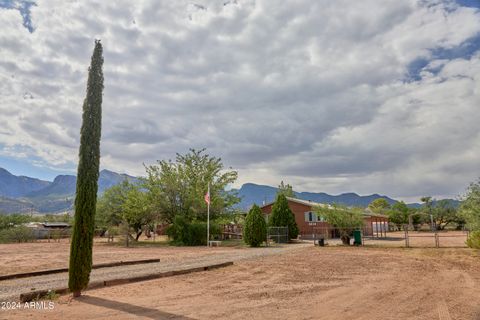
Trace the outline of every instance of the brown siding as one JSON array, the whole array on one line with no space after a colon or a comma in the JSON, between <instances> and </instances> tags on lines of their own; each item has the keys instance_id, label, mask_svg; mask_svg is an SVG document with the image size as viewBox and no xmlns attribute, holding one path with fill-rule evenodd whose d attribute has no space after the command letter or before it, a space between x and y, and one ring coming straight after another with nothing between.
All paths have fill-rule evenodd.
<instances>
[{"instance_id":1,"label":"brown siding","mask_svg":"<svg viewBox=\"0 0 480 320\"><path fill-rule=\"evenodd\" d=\"M324 222L306 222L304 213L309 211L313 211L312 205L310 206L298 203L292 201L288 201L289 208L291 209L295 217L295 220L299 229L299 234L311 233L312 227L315 226L327 226L328 224ZM269 215L271 212L273 203L261 208L263 213Z\"/></svg>"},{"instance_id":2,"label":"brown siding","mask_svg":"<svg viewBox=\"0 0 480 320\"><path fill-rule=\"evenodd\" d=\"M299 234L310 234L322 232L327 228L330 227L330 224L323 222L306 222L304 212L314 211L313 206L310 206L292 201L288 200L288 204L293 213L295 217L296 222L299 229ZM372 222L378 221L379 222L381 221L388 222L388 218L382 217L374 217L366 216L364 219L365 223L364 234L369 235L373 234L372 226ZM262 212L267 216L271 214L273 204L269 204L261 208Z\"/></svg>"}]
</instances>

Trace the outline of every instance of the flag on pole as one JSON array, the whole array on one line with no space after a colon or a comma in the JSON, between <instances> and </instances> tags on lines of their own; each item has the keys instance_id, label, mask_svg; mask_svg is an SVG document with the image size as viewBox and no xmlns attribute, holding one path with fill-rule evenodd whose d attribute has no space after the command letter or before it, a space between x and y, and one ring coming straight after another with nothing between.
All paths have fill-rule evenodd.
<instances>
[{"instance_id":1,"label":"flag on pole","mask_svg":"<svg viewBox=\"0 0 480 320\"><path fill-rule=\"evenodd\" d=\"M207 204L210 205L210 191L208 187L208 190L206 194L205 195L204 199Z\"/></svg>"}]
</instances>

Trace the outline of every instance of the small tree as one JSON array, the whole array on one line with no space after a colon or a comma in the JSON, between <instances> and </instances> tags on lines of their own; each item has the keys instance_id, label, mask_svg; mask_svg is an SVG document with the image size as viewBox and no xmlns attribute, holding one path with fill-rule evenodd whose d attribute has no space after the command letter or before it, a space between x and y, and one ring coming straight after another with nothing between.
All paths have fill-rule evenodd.
<instances>
[{"instance_id":1,"label":"small tree","mask_svg":"<svg viewBox=\"0 0 480 320\"><path fill-rule=\"evenodd\" d=\"M435 206L432 209L432 214L437 230L443 230L448 224L453 223L459 222L462 220L458 216L456 209L448 200L444 199L436 202Z\"/></svg>"},{"instance_id":2,"label":"small tree","mask_svg":"<svg viewBox=\"0 0 480 320\"><path fill-rule=\"evenodd\" d=\"M171 224L176 216L182 215L189 221L207 221L207 206L203 198L209 185L210 191L210 219L216 219L219 215L232 210L233 206L240 201L235 192L225 190L227 186L237 180L237 171L224 168L223 159L208 155L205 149L197 150L191 149L187 154L177 154L175 161L160 160L156 165L146 166L147 177L143 181L143 187L147 192L148 198L154 210L160 214L163 221Z\"/></svg>"},{"instance_id":3,"label":"small tree","mask_svg":"<svg viewBox=\"0 0 480 320\"><path fill-rule=\"evenodd\" d=\"M473 232L470 232L469 237L466 242L469 247L474 248L480 249L480 178L477 182L471 183L463 200L459 210L459 214L466 222L468 228Z\"/></svg>"},{"instance_id":4,"label":"small tree","mask_svg":"<svg viewBox=\"0 0 480 320\"><path fill-rule=\"evenodd\" d=\"M88 75L87 92L83 107L82 124L80 136L80 146L76 188L74 224L70 250L69 273L69 288L75 298L80 296L82 290L87 287L92 266L92 253L96 207L100 159L101 117L101 110L104 78L102 68L103 64L102 47L100 41L96 40Z\"/></svg>"},{"instance_id":5,"label":"small tree","mask_svg":"<svg viewBox=\"0 0 480 320\"><path fill-rule=\"evenodd\" d=\"M350 244L350 236L353 231L354 230L363 226L364 222L362 213L360 209L352 209L337 205L334 204L330 207L323 207L317 206L314 211L327 222L333 226L339 229L341 238L343 244L348 245Z\"/></svg>"},{"instance_id":6,"label":"small tree","mask_svg":"<svg viewBox=\"0 0 480 320\"><path fill-rule=\"evenodd\" d=\"M267 230L267 226L265 220L261 211L259 207L255 203L250 210L246 218L243 233L244 242L252 247L258 247L266 238Z\"/></svg>"},{"instance_id":7,"label":"small tree","mask_svg":"<svg viewBox=\"0 0 480 320\"><path fill-rule=\"evenodd\" d=\"M389 209L391 207L388 201L384 198L378 198L374 200L367 206L374 212L377 213L382 213Z\"/></svg>"},{"instance_id":8,"label":"small tree","mask_svg":"<svg viewBox=\"0 0 480 320\"><path fill-rule=\"evenodd\" d=\"M297 239L299 231L295 219L295 217L288 205L288 200L283 193L278 194L275 202L272 207L271 216L269 220L269 225L279 227L288 227L288 231L289 239Z\"/></svg>"},{"instance_id":9,"label":"small tree","mask_svg":"<svg viewBox=\"0 0 480 320\"><path fill-rule=\"evenodd\" d=\"M471 183L463 200L459 210L459 215L465 219L468 228L472 231L480 231L480 178L477 182Z\"/></svg>"},{"instance_id":10,"label":"small tree","mask_svg":"<svg viewBox=\"0 0 480 320\"><path fill-rule=\"evenodd\" d=\"M402 225L408 224L409 216L410 211L408 207L403 201L398 201L400 202L397 202L392 206L390 210L386 211L386 213L389 217L389 221L394 224L395 224L400 230Z\"/></svg>"},{"instance_id":11,"label":"small tree","mask_svg":"<svg viewBox=\"0 0 480 320\"><path fill-rule=\"evenodd\" d=\"M286 196L287 197L295 198L295 193L292 186L288 184L284 184L284 183L282 180L279 186L278 185L277 195L280 194L282 194Z\"/></svg>"},{"instance_id":12,"label":"small tree","mask_svg":"<svg viewBox=\"0 0 480 320\"><path fill-rule=\"evenodd\" d=\"M137 242L145 227L150 227L158 218L150 203L146 193L141 190L139 186L129 182L128 180L124 180L121 184L116 185L106 190L102 197L99 200L97 208L98 212L97 225L107 229L112 226L118 226L122 225L123 234L129 233L132 229L136 234L135 239Z\"/></svg>"}]
</instances>

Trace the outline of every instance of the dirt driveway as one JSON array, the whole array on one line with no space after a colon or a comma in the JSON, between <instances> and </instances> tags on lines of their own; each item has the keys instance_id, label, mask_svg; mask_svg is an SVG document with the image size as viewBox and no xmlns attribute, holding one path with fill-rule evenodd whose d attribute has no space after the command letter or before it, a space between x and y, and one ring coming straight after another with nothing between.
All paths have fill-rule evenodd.
<instances>
[{"instance_id":1,"label":"dirt driveway","mask_svg":"<svg viewBox=\"0 0 480 320\"><path fill-rule=\"evenodd\" d=\"M468 249L428 249L316 247L310 246L278 255L264 256L236 262L234 266L217 270L89 291L77 301L65 296L56 300L54 310L21 310L0 312L0 319L22 319L28 317L35 319L137 319L358 319L463 319L480 319L480 258L479 253Z\"/></svg>"}]
</instances>

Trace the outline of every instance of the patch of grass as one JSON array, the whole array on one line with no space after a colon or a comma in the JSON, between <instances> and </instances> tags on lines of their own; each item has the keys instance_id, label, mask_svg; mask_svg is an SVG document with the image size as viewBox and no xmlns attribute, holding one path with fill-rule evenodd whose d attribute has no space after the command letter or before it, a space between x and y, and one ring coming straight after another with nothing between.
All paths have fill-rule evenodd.
<instances>
[{"instance_id":1,"label":"patch of grass","mask_svg":"<svg viewBox=\"0 0 480 320\"><path fill-rule=\"evenodd\" d=\"M169 241L161 240L162 241L145 240L141 240L139 241L130 241L129 243L129 247L162 247L169 246L171 245ZM100 244L107 246L121 247L125 247L125 240L123 239L117 239L113 242L101 242L97 243Z\"/></svg>"},{"instance_id":2,"label":"patch of grass","mask_svg":"<svg viewBox=\"0 0 480 320\"><path fill-rule=\"evenodd\" d=\"M224 247L249 247L248 245L244 243L245 242L241 239L229 239L221 241L221 246Z\"/></svg>"},{"instance_id":3,"label":"patch of grass","mask_svg":"<svg viewBox=\"0 0 480 320\"><path fill-rule=\"evenodd\" d=\"M55 292L55 290L49 290L47 294L44 297L45 300L54 300L58 299L60 295Z\"/></svg>"}]
</instances>

